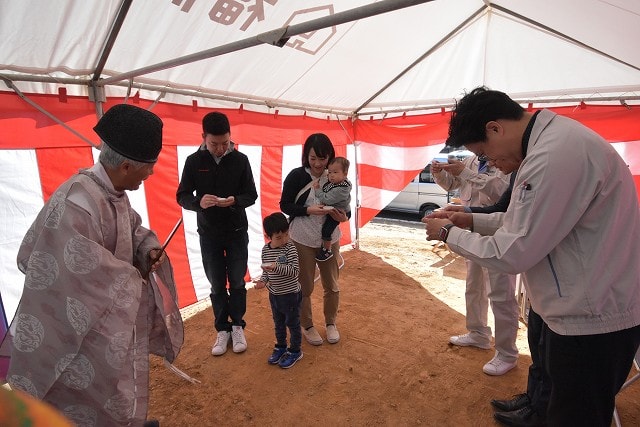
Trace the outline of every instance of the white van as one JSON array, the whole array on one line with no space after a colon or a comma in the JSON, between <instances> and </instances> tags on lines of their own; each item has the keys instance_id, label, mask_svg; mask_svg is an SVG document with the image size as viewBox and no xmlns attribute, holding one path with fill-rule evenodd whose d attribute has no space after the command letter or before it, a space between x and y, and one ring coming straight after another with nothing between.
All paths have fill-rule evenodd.
<instances>
[{"instance_id":1,"label":"white van","mask_svg":"<svg viewBox=\"0 0 640 427\"><path fill-rule=\"evenodd\" d=\"M449 193L436 184L430 171L431 162L398 194L398 196L387 205L385 209L394 211L419 214L420 218L429 212L444 206L449 203L452 197L456 197L456 194ZM466 150L454 151L448 153L444 151L433 159L442 162L447 162L449 157L454 157L460 161L474 154Z\"/></svg>"}]
</instances>

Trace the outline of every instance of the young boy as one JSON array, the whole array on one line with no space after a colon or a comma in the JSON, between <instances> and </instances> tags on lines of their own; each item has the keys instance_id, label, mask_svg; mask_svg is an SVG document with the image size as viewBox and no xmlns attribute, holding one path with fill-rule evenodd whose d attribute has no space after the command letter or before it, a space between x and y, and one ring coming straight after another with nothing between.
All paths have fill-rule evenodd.
<instances>
[{"instance_id":1,"label":"young boy","mask_svg":"<svg viewBox=\"0 0 640 427\"><path fill-rule=\"evenodd\" d=\"M255 284L256 289L267 288L275 326L276 344L272 354L268 360L269 364L278 365L282 368L286 369L291 367L304 356L301 347L300 303L302 299L301 286L298 281L299 267L298 255L294 244L289 241L289 222L283 213L277 212L264 218L263 223L264 230L270 241L262 248L262 265L263 273L261 277ZM289 329L290 339L290 345L287 349L287 328Z\"/></svg>"},{"instance_id":2,"label":"young boy","mask_svg":"<svg viewBox=\"0 0 640 427\"><path fill-rule=\"evenodd\" d=\"M349 160L343 157L336 157L329 163L327 176L328 180L320 189L319 184L314 185L315 191L315 195L320 204L324 204L326 209L337 208L344 210L350 219L350 206L352 185L347 177L350 164ZM329 215L326 215L322 228L322 246L318 251L316 255L316 260L322 262L330 259L333 255L331 249L331 237L333 232L339 223Z\"/></svg>"}]
</instances>

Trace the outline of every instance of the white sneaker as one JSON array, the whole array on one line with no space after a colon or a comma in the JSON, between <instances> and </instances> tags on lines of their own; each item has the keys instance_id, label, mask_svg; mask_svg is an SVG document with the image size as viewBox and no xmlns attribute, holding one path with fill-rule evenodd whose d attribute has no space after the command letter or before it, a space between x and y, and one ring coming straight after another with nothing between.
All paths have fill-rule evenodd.
<instances>
[{"instance_id":1,"label":"white sneaker","mask_svg":"<svg viewBox=\"0 0 640 427\"><path fill-rule=\"evenodd\" d=\"M322 344L323 343L323 339L322 338L315 328L313 326L307 329L302 328L302 331L305 338L309 343L309 344L317 346Z\"/></svg>"},{"instance_id":2,"label":"white sneaker","mask_svg":"<svg viewBox=\"0 0 640 427\"><path fill-rule=\"evenodd\" d=\"M244 352L247 348L247 344L246 340L242 326L232 326L231 336L233 343L233 353L239 353Z\"/></svg>"},{"instance_id":3,"label":"white sneaker","mask_svg":"<svg viewBox=\"0 0 640 427\"><path fill-rule=\"evenodd\" d=\"M494 358L484 365L483 369L483 373L494 376L499 376L504 374L516 367L518 361L508 362L503 360L499 358L499 353L496 352Z\"/></svg>"},{"instance_id":4,"label":"white sneaker","mask_svg":"<svg viewBox=\"0 0 640 427\"><path fill-rule=\"evenodd\" d=\"M230 337L230 332L226 331L219 331L217 335L216 341L211 351L212 355L217 356L223 355L227 350L228 344Z\"/></svg>"},{"instance_id":5,"label":"white sneaker","mask_svg":"<svg viewBox=\"0 0 640 427\"><path fill-rule=\"evenodd\" d=\"M449 342L454 345L461 346L471 346L483 349L490 349L491 347L490 342L482 342L477 340L472 337L470 333L456 336L451 336Z\"/></svg>"},{"instance_id":6,"label":"white sneaker","mask_svg":"<svg viewBox=\"0 0 640 427\"><path fill-rule=\"evenodd\" d=\"M332 344L337 343L340 339L340 335L335 325L334 324L326 325L327 341Z\"/></svg>"}]
</instances>

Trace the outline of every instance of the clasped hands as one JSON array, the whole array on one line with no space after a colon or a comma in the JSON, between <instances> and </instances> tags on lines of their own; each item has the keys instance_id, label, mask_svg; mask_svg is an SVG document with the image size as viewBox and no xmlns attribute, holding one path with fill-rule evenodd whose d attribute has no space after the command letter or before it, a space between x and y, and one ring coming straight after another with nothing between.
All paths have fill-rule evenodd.
<instances>
[{"instance_id":1,"label":"clasped hands","mask_svg":"<svg viewBox=\"0 0 640 427\"><path fill-rule=\"evenodd\" d=\"M447 224L452 224L458 227L471 229L473 226L473 214L464 212L464 207L451 205L434 211L430 214L426 216L420 221L426 224L426 228L427 240L439 240L440 229Z\"/></svg>"},{"instance_id":2,"label":"clasped hands","mask_svg":"<svg viewBox=\"0 0 640 427\"><path fill-rule=\"evenodd\" d=\"M442 163L434 160L431 165L431 173L438 173L444 171L448 172L454 176L458 176L466 167L464 163L460 161L451 161L448 163Z\"/></svg>"},{"instance_id":3,"label":"clasped hands","mask_svg":"<svg viewBox=\"0 0 640 427\"><path fill-rule=\"evenodd\" d=\"M200 201L200 206L202 209L206 209L210 207L216 206L221 207L227 207L231 206L235 204L235 196L230 196L226 198L222 198L214 195L209 194L205 194Z\"/></svg>"}]
</instances>

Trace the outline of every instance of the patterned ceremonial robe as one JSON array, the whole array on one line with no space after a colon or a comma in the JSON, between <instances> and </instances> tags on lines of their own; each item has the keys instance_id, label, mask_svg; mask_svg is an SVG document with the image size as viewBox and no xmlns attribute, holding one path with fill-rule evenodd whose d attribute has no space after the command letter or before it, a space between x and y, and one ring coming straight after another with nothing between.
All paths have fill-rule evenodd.
<instances>
[{"instance_id":1,"label":"patterned ceremonial robe","mask_svg":"<svg viewBox=\"0 0 640 427\"><path fill-rule=\"evenodd\" d=\"M12 326L13 346L7 380L11 385L51 404L80 426L142 425L147 415L149 387L149 352L173 362L183 342L183 324L177 305L172 269L168 260L146 281L141 274L149 269L149 250L161 247L155 234L141 225L141 218L131 207L126 193L114 190L102 166L98 164L88 170L83 170L63 184L44 206L25 236L17 257L18 266L26 276L23 294Z\"/></svg>"}]
</instances>

